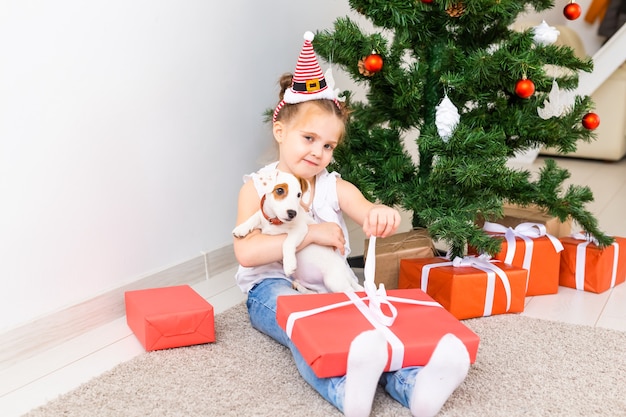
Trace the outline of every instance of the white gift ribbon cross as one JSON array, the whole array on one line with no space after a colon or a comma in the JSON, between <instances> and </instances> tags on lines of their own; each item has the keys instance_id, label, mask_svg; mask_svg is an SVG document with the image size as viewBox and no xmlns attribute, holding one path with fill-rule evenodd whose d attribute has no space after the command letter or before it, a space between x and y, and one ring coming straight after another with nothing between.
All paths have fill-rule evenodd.
<instances>
[{"instance_id":1,"label":"white gift ribbon cross","mask_svg":"<svg viewBox=\"0 0 626 417\"><path fill-rule=\"evenodd\" d=\"M502 269L490 262L488 255L481 255L477 257L467 256L463 258L457 257L452 261L425 265L422 267L421 282L422 291L426 291L428 284L428 277L432 268L447 266L467 266L476 268L481 270L487 274L487 287L485 297L483 316L491 316L495 295L495 284L497 276L503 284L506 295L506 311L509 312L511 301L511 290L509 280L505 273Z\"/></svg>"},{"instance_id":2,"label":"white gift ribbon cross","mask_svg":"<svg viewBox=\"0 0 626 417\"><path fill-rule=\"evenodd\" d=\"M344 292L349 300L304 311L294 312L289 315L286 326L286 333L291 338L296 320L349 305L354 305L369 322L375 328L383 333L391 347L391 358L389 371L401 370L404 359L404 344L389 328L398 316L397 308L391 302L443 308L439 303L432 301L422 301L391 296L387 295L383 283L377 290L374 282L375 266L375 247L376 239L373 235L369 241L367 256L364 268L364 279L365 297L360 297L353 292ZM385 314L382 307L384 305L388 306L389 314ZM369 300L368 305L363 301Z\"/></svg>"},{"instance_id":3,"label":"white gift ribbon cross","mask_svg":"<svg viewBox=\"0 0 626 417\"><path fill-rule=\"evenodd\" d=\"M575 233L569 236L577 240L582 240L585 241L577 245L576 254L576 266L575 275L576 289L579 290L585 290L584 289L586 258L586 249L589 244L593 243L599 247L599 243L597 239L591 235L579 233ZM620 247L617 242L613 242L612 245L614 249L613 265L611 279L610 288L614 288L616 281Z\"/></svg>"},{"instance_id":4,"label":"white gift ribbon cross","mask_svg":"<svg viewBox=\"0 0 626 417\"><path fill-rule=\"evenodd\" d=\"M530 278L531 265L534 248L534 244L533 239L545 236L549 239L557 253L563 251L563 245L555 236L548 234L545 225L538 223L525 222L520 224L514 228L504 226L500 224L489 222L485 222L483 228L486 232L499 233L503 234L507 243L507 250L505 256L504 263L511 265L513 261L516 250L516 237L521 238L525 243L526 249L521 267L527 270ZM528 288L528 278L526 284L526 291Z\"/></svg>"}]
</instances>

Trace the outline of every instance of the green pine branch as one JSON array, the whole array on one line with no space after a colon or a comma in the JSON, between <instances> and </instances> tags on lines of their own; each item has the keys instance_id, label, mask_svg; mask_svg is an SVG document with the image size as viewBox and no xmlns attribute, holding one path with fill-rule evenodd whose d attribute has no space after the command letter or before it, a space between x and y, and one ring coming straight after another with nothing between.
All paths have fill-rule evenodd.
<instances>
[{"instance_id":1,"label":"green pine branch","mask_svg":"<svg viewBox=\"0 0 626 417\"><path fill-rule=\"evenodd\" d=\"M464 255L468 243L481 251L496 253L500 242L489 237L475 225L478 217L501 218L505 202L537 205L562 220L571 217L605 246L612 240L600 231L594 216L584 208L594 198L589 188L572 185L564 187L569 174L549 159L535 181L527 171L510 169L505 163L516 152L542 146L553 147L563 152L575 151L577 143L592 141L596 135L581 125L582 116L594 108L590 97L577 97L565 114L545 120L538 117L537 108L543 107L555 79L562 90L574 90L578 83L578 71L591 71L594 65L590 59L579 59L569 47L535 44L532 28L518 33L508 28L529 6L539 11L554 7L552 0L484 0L431 2L396 0L350 0L351 7L374 23L375 31L366 34L349 16L337 19L332 30L319 31L314 40L315 51L333 65L340 67L366 90L366 101L347 100L353 110L345 141L335 151L335 162L332 168L359 187L369 199L401 207L412 212L414 226L427 227L433 237L448 243L453 256ZM436 124L436 110L445 93L462 115L450 138L442 139ZM383 69L375 74L364 74L358 63L372 52L380 54L384 61ZM535 83L536 93L529 98L519 98L514 91L516 82L525 76ZM419 154L410 155L403 144L414 140Z\"/></svg>"}]
</instances>

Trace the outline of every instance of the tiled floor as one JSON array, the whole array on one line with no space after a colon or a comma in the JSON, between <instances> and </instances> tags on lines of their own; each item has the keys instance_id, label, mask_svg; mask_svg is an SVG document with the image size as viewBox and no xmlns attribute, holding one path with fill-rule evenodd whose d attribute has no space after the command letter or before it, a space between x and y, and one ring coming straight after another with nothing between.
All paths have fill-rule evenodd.
<instances>
[{"instance_id":1,"label":"tiled floor","mask_svg":"<svg viewBox=\"0 0 626 417\"><path fill-rule=\"evenodd\" d=\"M10 368L0 371L0 415L4 417L18 416L72 389L116 365L142 353L143 349L125 323L125 319L121 318L30 359L18 363ZM527 298L524 315L565 322L610 328L626 332L626 285L621 285L602 294L592 294L561 287L558 294L532 297ZM572 172L570 183L590 186L595 196L595 201L587 207L596 215L603 230L612 235L626 236L626 221L623 210L626 206L626 158L616 163L609 163L559 158L558 163ZM243 300L244 297L233 283L234 268L198 284L193 287L213 305L217 314ZM362 249L362 237L356 232L351 236L355 253ZM540 157L533 166L535 168L542 164Z\"/></svg>"}]
</instances>

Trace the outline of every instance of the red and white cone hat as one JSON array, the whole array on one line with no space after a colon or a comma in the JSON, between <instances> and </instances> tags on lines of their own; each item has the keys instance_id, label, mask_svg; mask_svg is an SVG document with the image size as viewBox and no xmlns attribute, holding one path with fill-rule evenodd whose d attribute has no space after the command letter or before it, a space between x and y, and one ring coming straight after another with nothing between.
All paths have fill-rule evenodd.
<instances>
[{"instance_id":1,"label":"red and white cone hat","mask_svg":"<svg viewBox=\"0 0 626 417\"><path fill-rule=\"evenodd\" d=\"M275 120L278 113L285 103L294 104L312 100L325 99L336 101L338 96L333 89L334 85L328 85L326 78L317 60L312 44L314 37L313 32L307 31L304 35L304 43L298 59L293 77L292 86L285 91L284 98L278 105L275 110L273 119Z\"/></svg>"}]
</instances>

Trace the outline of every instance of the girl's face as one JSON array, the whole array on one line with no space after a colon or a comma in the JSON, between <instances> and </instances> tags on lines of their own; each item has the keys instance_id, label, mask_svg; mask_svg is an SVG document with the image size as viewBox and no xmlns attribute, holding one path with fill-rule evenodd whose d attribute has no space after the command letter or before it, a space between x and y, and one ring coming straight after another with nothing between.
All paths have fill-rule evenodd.
<instances>
[{"instance_id":1,"label":"girl's face","mask_svg":"<svg viewBox=\"0 0 626 417\"><path fill-rule=\"evenodd\" d=\"M301 103L295 116L289 122L278 121L274 123L273 128L274 136L279 145L279 161L277 168L303 178L310 179L326 168L332 159L333 151L337 145L344 130L343 122L335 115L310 102Z\"/></svg>"}]
</instances>

